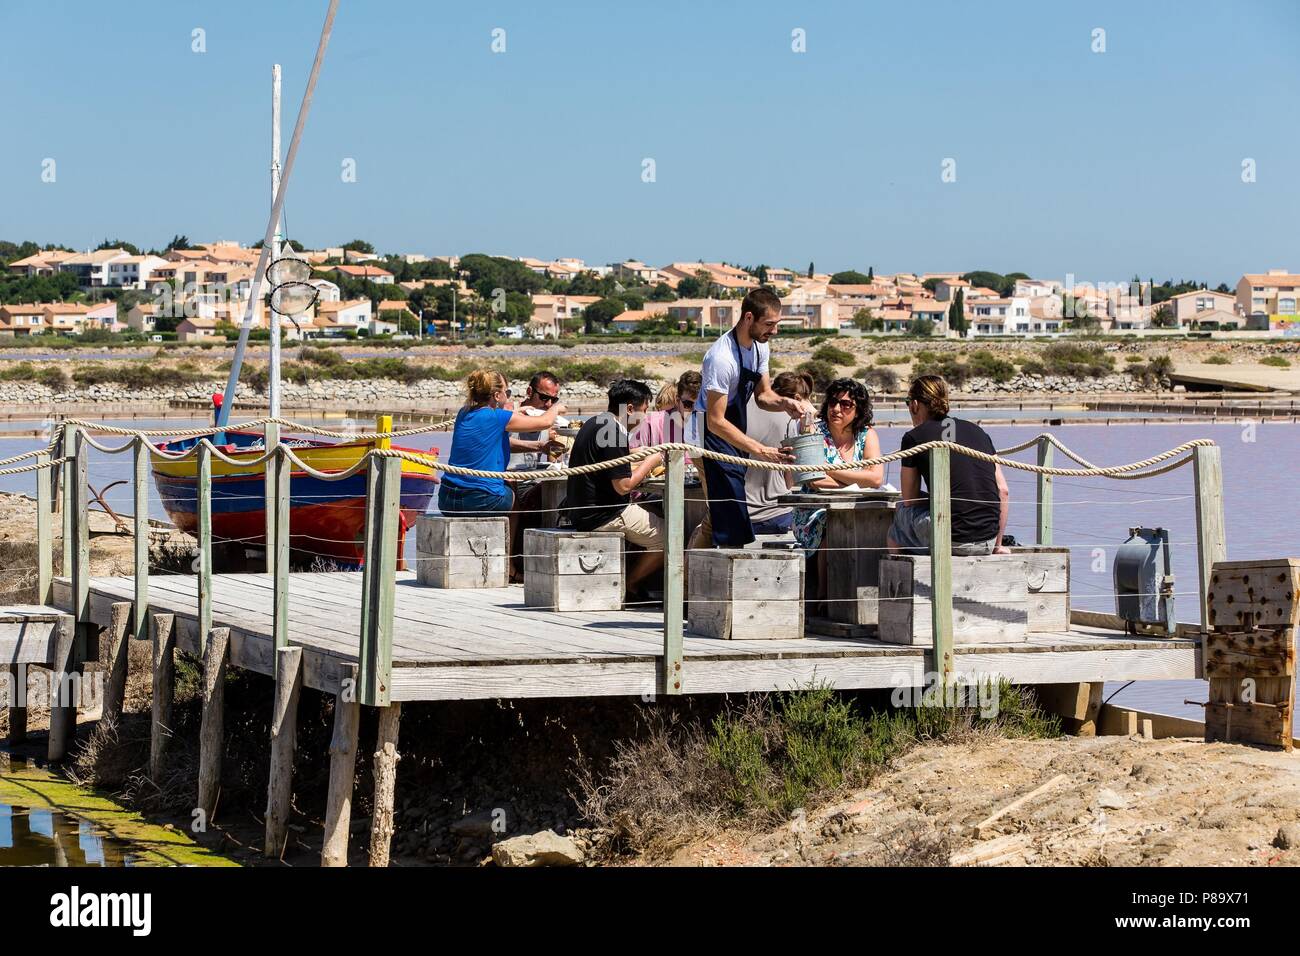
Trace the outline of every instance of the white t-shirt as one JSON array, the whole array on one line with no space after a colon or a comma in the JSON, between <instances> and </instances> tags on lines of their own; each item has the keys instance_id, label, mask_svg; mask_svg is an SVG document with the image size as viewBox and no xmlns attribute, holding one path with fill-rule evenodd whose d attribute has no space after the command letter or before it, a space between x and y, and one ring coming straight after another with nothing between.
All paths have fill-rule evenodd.
<instances>
[{"instance_id":1,"label":"white t-shirt","mask_svg":"<svg viewBox=\"0 0 1300 956\"><path fill-rule=\"evenodd\" d=\"M702 385L695 407L697 411L703 412L707 410L706 399L708 392L725 393L730 401L738 394L741 367L762 374L767 374L769 365L769 345L754 341L749 348L739 347L741 364L737 363L737 348L739 344L731 334L724 334L718 338L705 354L701 371Z\"/></svg>"}]
</instances>

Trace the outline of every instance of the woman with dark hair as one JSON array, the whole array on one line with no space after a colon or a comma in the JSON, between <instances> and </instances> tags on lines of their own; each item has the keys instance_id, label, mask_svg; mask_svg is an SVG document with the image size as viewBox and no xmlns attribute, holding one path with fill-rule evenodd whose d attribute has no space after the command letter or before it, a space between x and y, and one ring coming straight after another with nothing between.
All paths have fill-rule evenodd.
<instances>
[{"instance_id":1,"label":"woman with dark hair","mask_svg":"<svg viewBox=\"0 0 1300 956\"><path fill-rule=\"evenodd\" d=\"M823 450L827 464L840 464L878 457L880 453L879 438L873 425L873 411L869 392L864 385L852 379L843 378L832 381L827 389L815 430L823 437ZM884 465L877 465L869 468L828 471L826 477L805 484L805 490L831 489L853 485L868 488L878 488L884 481ZM821 545L826 519L826 508L796 508L794 518L795 537L808 553L816 552Z\"/></svg>"}]
</instances>

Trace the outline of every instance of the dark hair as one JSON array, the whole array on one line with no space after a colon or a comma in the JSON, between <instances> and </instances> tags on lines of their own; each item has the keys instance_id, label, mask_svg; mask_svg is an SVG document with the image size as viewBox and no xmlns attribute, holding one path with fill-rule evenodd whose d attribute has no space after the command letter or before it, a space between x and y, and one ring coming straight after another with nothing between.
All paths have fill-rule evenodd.
<instances>
[{"instance_id":1,"label":"dark hair","mask_svg":"<svg viewBox=\"0 0 1300 956\"><path fill-rule=\"evenodd\" d=\"M543 381L549 381L554 383L558 389L560 383L558 377L549 371L539 371L529 380L528 387L535 392L539 384Z\"/></svg>"},{"instance_id":2,"label":"dark hair","mask_svg":"<svg viewBox=\"0 0 1300 956\"><path fill-rule=\"evenodd\" d=\"M918 402L926 408L932 418L941 419L947 416L950 408L948 384L941 376L932 374L920 376L912 382L908 394L909 400Z\"/></svg>"},{"instance_id":3,"label":"dark hair","mask_svg":"<svg viewBox=\"0 0 1300 956\"><path fill-rule=\"evenodd\" d=\"M638 406L647 403L652 399L652 390L644 383L639 381L627 379L619 379L610 385L608 391L608 410L615 413L628 404Z\"/></svg>"},{"instance_id":4,"label":"dark hair","mask_svg":"<svg viewBox=\"0 0 1300 956\"><path fill-rule=\"evenodd\" d=\"M832 398L845 394L856 403L855 416L850 427L855 435L873 425L873 412L869 391L864 385L852 379L840 378L831 382L827 387L820 412L820 418L824 421L828 421L829 404Z\"/></svg>"},{"instance_id":5,"label":"dark hair","mask_svg":"<svg viewBox=\"0 0 1300 956\"><path fill-rule=\"evenodd\" d=\"M692 370L688 370L681 375L677 381L676 385L679 396L687 392L691 393L698 394L702 387L702 376L700 372Z\"/></svg>"},{"instance_id":6,"label":"dark hair","mask_svg":"<svg viewBox=\"0 0 1300 956\"><path fill-rule=\"evenodd\" d=\"M745 297L741 306L741 318L747 313L752 314L755 319L763 318L769 313L775 313L779 315L781 307L780 299L769 287L760 287L750 291Z\"/></svg>"},{"instance_id":7,"label":"dark hair","mask_svg":"<svg viewBox=\"0 0 1300 956\"><path fill-rule=\"evenodd\" d=\"M772 387L775 392L783 397L794 397L806 399L810 397L814 390L814 383L812 378L807 372L795 371L786 371L778 374L772 382Z\"/></svg>"}]
</instances>

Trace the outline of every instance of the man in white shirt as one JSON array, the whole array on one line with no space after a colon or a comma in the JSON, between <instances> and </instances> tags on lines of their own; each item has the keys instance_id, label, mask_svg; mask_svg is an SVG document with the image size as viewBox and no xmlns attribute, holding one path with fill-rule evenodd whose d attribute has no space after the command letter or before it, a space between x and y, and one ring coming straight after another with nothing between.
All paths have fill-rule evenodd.
<instances>
[{"instance_id":1,"label":"man in white shirt","mask_svg":"<svg viewBox=\"0 0 1300 956\"><path fill-rule=\"evenodd\" d=\"M776 335L780 316L781 301L770 289L763 287L751 291L743 300L739 322L708 349L702 365L702 388L695 408L701 416L700 439L704 449L729 455L775 462L791 462L793 457L746 435L747 407L751 397L760 409L783 412L796 419L815 411L806 400L780 396L772 389L769 373L769 340ZM701 474L710 509L691 537L691 550L712 547L741 547L755 540L746 503L745 479L747 466L704 459Z\"/></svg>"}]
</instances>

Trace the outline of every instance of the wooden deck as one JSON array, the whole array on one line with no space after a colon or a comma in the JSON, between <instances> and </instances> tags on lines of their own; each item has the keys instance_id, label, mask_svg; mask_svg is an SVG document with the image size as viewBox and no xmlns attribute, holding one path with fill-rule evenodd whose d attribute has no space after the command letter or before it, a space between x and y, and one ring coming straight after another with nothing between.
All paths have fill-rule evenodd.
<instances>
[{"instance_id":1,"label":"wooden deck","mask_svg":"<svg viewBox=\"0 0 1300 956\"><path fill-rule=\"evenodd\" d=\"M419 586L412 572L397 572L391 698L396 701L534 697L653 696L662 684L663 618L661 609L560 613L526 607L521 586L479 590L441 590ZM925 685L931 666L925 650L811 633L801 639L727 641L686 634L683 692L702 693L784 690L818 680L845 689ZM1017 684L1196 678L1201 674L1199 640L1132 637L1095 627L1079 627L1068 633L1032 635L1028 644L963 646L956 634L955 661L958 674L1000 674ZM304 684L329 693L338 692L340 666L357 662L362 573L292 573L289 583L289 644L303 647ZM273 674L272 578L265 574L213 575L213 625L231 628L230 664L266 674ZM197 576L169 575L149 578L150 610L175 614L180 648L197 653ZM107 626L112 603L132 601L135 585L132 577L91 578L91 619ZM54 582L54 605L71 607L69 579Z\"/></svg>"}]
</instances>

